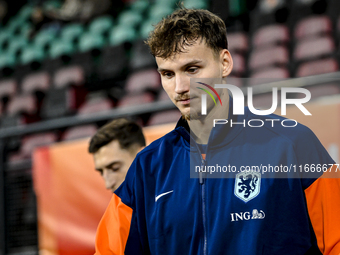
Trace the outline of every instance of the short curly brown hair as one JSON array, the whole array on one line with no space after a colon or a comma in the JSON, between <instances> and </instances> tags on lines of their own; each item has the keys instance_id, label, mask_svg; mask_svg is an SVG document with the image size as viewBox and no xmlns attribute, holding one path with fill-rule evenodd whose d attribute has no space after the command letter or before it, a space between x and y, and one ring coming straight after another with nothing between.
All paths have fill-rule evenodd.
<instances>
[{"instance_id":1,"label":"short curly brown hair","mask_svg":"<svg viewBox=\"0 0 340 255\"><path fill-rule=\"evenodd\" d=\"M150 49L153 56L166 59L177 54L178 53L185 52L185 48L194 44L199 39L205 42L208 47L209 47L218 55L221 49L228 49L227 33L225 24L221 18L207 10L197 9L187 9L182 7L161 20L150 34L146 42Z\"/></svg>"}]
</instances>

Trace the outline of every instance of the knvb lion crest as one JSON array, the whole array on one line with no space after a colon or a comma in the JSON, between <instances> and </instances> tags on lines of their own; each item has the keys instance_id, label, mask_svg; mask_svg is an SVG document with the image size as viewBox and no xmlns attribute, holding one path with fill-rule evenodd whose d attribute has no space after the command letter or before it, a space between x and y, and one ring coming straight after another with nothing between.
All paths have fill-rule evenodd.
<instances>
[{"instance_id":1,"label":"knvb lion crest","mask_svg":"<svg viewBox=\"0 0 340 255\"><path fill-rule=\"evenodd\" d=\"M235 196L244 201L245 202L247 202L254 198L260 193L261 175L260 173L254 172L243 172L236 175L235 182L234 192Z\"/></svg>"}]
</instances>

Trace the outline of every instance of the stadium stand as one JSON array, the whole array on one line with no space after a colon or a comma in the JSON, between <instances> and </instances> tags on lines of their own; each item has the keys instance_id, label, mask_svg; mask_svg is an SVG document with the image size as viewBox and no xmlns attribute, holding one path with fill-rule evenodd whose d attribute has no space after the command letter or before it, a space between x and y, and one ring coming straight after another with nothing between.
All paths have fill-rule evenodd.
<instances>
[{"instance_id":1,"label":"stadium stand","mask_svg":"<svg viewBox=\"0 0 340 255\"><path fill-rule=\"evenodd\" d=\"M0 36L0 131L34 125L45 125L49 121L58 121L70 116L84 120L93 116L121 109L133 109L143 104L162 103L170 100L161 86L154 59L144 42L154 25L165 15L169 14L176 8L177 0L137 0L124 2L124 8L117 4L117 9L85 20L56 21L46 20L39 25L33 22L32 17L36 6L35 1L29 1L12 13L7 22L1 25ZM241 87L254 86L267 82L296 77L303 77L339 71L340 51L340 0L335 0L259 0L254 2L254 11L235 17L233 21L227 20L229 48L234 60L234 69L227 82ZM4 162L9 166L1 172L6 178L6 213L8 217L6 254L38 254L37 248L38 242L36 224L35 198L32 188L30 154L35 147L61 141L68 141L92 136L104 121L94 123L80 124L42 132L8 136L5 140L8 154ZM155 125L177 121L181 116L177 110L151 111L140 116L135 116L132 110L131 114L142 124ZM329 95L340 94L340 90L337 84L330 83L309 87L313 99ZM217 0L184 0L184 6L209 9ZM254 98L254 106L268 108L273 100L271 94L263 94ZM41 6L47 10L61 2L48 0ZM18 162L25 163L15 174L13 170ZM232 10L218 10L222 13ZM22 253L16 252L22 248Z\"/></svg>"}]
</instances>

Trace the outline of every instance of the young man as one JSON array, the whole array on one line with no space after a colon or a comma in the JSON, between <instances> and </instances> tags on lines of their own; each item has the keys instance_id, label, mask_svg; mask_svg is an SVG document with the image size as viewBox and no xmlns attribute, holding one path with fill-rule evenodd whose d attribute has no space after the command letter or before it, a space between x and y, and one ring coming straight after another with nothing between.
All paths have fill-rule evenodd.
<instances>
[{"instance_id":1,"label":"young man","mask_svg":"<svg viewBox=\"0 0 340 255\"><path fill-rule=\"evenodd\" d=\"M91 138L88 150L93 156L96 170L101 174L105 182L106 188L112 190L113 193L121 184L124 180L127 172L136 155L141 149L145 147L145 139L140 126L137 124L125 118L120 118L114 120L100 128L92 138Z\"/></svg>"},{"instance_id":2,"label":"young man","mask_svg":"<svg viewBox=\"0 0 340 255\"><path fill-rule=\"evenodd\" d=\"M227 49L226 29L222 20L215 15L205 10L180 9L161 21L155 28L147 42L156 60L164 89L183 116L174 130L150 145L137 155L129 170L125 181L114 194L98 228L96 243L96 255L117 254L240 254L254 255L263 254L278 255L329 254L340 255L340 179L317 178L322 174L310 176L302 173L297 176L288 174L268 177L256 172L234 172L212 179L202 171L195 172L191 167L222 166L232 166L239 170L242 166L279 166L319 164L326 168L326 172L335 171L334 162L311 131L300 124L293 128L286 128L279 125L272 126L275 119L283 122L284 118L275 115L261 116L254 115L246 107L244 115L234 115L232 98L223 90L217 90L222 108L206 101L206 116L196 107L202 103L196 87L208 79L220 81L229 75L232 69L232 58ZM258 128L240 125L253 118L273 121ZM236 124L229 127L212 127L213 118L227 120ZM190 81L194 81L195 87L190 90Z\"/></svg>"}]
</instances>

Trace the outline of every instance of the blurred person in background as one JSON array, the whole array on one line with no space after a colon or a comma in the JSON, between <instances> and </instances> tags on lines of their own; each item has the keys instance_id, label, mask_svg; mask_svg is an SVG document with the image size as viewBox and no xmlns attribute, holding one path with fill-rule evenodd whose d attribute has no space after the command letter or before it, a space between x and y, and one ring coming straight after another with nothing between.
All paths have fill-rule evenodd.
<instances>
[{"instance_id":1,"label":"blurred person in background","mask_svg":"<svg viewBox=\"0 0 340 255\"><path fill-rule=\"evenodd\" d=\"M100 128L90 140L88 151L93 155L96 170L101 174L105 182L106 188L112 190L113 193L124 180L127 172L137 153L145 147L145 139L140 126L134 122L124 118L120 118L114 120Z\"/></svg>"}]
</instances>

